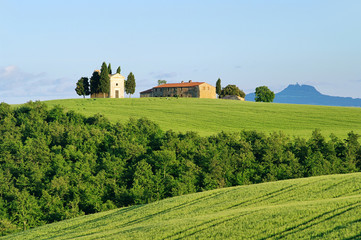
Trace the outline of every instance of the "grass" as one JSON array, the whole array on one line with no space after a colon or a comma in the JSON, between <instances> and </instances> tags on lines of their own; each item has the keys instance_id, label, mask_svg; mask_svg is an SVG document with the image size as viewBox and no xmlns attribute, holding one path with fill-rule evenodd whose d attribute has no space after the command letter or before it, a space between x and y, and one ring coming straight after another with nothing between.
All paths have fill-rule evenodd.
<instances>
[{"instance_id":1,"label":"grass","mask_svg":"<svg viewBox=\"0 0 361 240\"><path fill-rule=\"evenodd\" d=\"M218 133L222 131L231 132L245 130L255 130L268 133L281 131L292 136L298 136L308 138L316 128L320 129L324 136L328 136L332 133L340 137L345 138L350 130L361 135L361 108L317 106L306 105L244 102L228 100L211 99L169 98L146 98L126 99L79 99L57 100L47 101L46 103L51 106L56 105L61 105L67 110L72 110L90 116L98 113L104 115L113 122L126 122L131 117L139 118L145 117L159 124L163 130L167 130L171 129L177 132L197 131L201 136L206 136Z\"/></svg>"},{"instance_id":2,"label":"grass","mask_svg":"<svg viewBox=\"0 0 361 240\"><path fill-rule=\"evenodd\" d=\"M27 231L7 236L1 239L144 239L311 239L361 239L361 172L352 174L334 175L288 180L214 190L171 198L145 205L138 205L76 218L35 228Z\"/></svg>"}]
</instances>

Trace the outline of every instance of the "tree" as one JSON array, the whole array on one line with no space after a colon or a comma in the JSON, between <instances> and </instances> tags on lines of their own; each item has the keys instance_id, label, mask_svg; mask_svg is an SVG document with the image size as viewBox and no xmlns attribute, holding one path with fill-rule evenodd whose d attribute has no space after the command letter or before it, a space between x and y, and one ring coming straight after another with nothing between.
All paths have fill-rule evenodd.
<instances>
[{"instance_id":1,"label":"tree","mask_svg":"<svg viewBox=\"0 0 361 240\"><path fill-rule=\"evenodd\" d=\"M95 70L97 71L94 71L92 77L90 79L90 94L95 94L100 92L100 75L99 70Z\"/></svg>"},{"instance_id":2,"label":"tree","mask_svg":"<svg viewBox=\"0 0 361 240\"><path fill-rule=\"evenodd\" d=\"M117 69L116 73L119 73L120 75L121 69L120 65Z\"/></svg>"},{"instance_id":3,"label":"tree","mask_svg":"<svg viewBox=\"0 0 361 240\"><path fill-rule=\"evenodd\" d=\"M107 66L105 62L104 61L101 68L100 77L100 84L99 89L103 94L103 98L105 98L105 95L106 93L109 94L110 88L110 79L108 70Z\"/></svg>"},{"instance_id":4,"label":"tree","mask_svg":"<svg viewBox=\"0 0 361 240\"><path fill-rule=\"evenodd\" d=\"M158 86L161 85L165 84L168 82L165 80L158 80Z\"/></svg>"},{"instance_id":5,"label":"tree","mask_svg":"<svg viewBox=\"0 0 361 240\"><path fill-rule=\"evenodd\" d=\"M258 102L273 102L275 96L274 92L273 92L266 86L260 86L255 89L255 101Z\"/></svg>"},{"instance_id":6,"label":"tree","mask_svg":"<svg viewBox=\"0 0 361 240\"><path fill-rule=\"evenodd\" d=\"M245 93L241 90L235 85L227 85L226 87L222 89L221 93L221 97L228 95L235 95L243 98L245 97Z\"/></svg>"},{"instance_id":7,"label":"tree","mask_svg":"<svg viewBox=\"0 0 361 240\"><path fill-rule=\"evenodd\" d=\"M111 63L109 63L108 66L108 73L111 74L112 74Z\"/></svg>"},{"instance_id":8,"label":"tree","mask_svg":"<svg viewBox=\"0 0 361 240\"><path fill-rule=\"evenodd\" d=\"M220 97L222 91L221 84L221 80L219 77L216 83L216 92L219 97Z\"/></svg>"},{"instance_id":9,"label":"tree","mask_svg":"<svg viewBox=\"0 0 361 240\"><path fill-rule=\"evenodd\" d=\"M128 76L126 81L125 82L125 90L128 95L129 93L129 98L131 94L134 94L136 85L135 80L134 74L131 71Z\"/></svg>"},{"instance_id":10,"label":"tree","mask_svg":"<svg viewBox=\"0 0 361 240\"><path fill-rule=\"evenodd\" d=\"M87 77L82 77L81 80L80 78L76 84L76 88L75 89L76 93L80 96L84 96L82 97L86 98L84 97L90 94L89 83L89 81Z\"/></svg>"}]
</instances>

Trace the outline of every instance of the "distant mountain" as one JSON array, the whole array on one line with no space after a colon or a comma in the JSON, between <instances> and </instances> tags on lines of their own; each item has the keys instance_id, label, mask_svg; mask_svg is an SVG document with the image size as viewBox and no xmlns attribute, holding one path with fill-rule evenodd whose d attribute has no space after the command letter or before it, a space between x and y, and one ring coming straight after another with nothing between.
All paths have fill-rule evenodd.
<instances>
[{"instance_id":1,"label":"distant mountain","mask_svg":"<svg viewBox=\"0 0 361 240\"><path fill-rule=\"evenodd\" d=\"M340 106L361 107L361 98L342 97L332 96L322 94L318 91L313 86L307 85L302 85L296 84L294 85L290 84L289 86L280 92L275 94L274 102L277 103L305 104L312 105ZM245 100L248 101L254 101L255 93L247 94Z\"/></svg>"}]
</instances>

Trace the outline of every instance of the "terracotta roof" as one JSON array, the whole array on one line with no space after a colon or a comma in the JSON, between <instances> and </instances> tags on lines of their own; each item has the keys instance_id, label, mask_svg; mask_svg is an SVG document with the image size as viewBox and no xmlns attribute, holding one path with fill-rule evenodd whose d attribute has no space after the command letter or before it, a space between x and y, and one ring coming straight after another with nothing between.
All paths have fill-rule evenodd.
<instances>
[{"instance_id":1,"label":"terracotta roof","mask_svg":"<svg viewBox=\"0 0 361 240\"><path fill-rule=\"evenodd\" d=\"M191 87L198 86L204 83L205 82L185 82L183 83L172 83L164 84L154 87L155 88L160 88L177 87Z\"/></svg>"},{"instance_id":2,"label":"terracotta roof","mask_svg":"<svg viewBox=\"0 0 361 240\"><path fill-rule=\"evenodd\" d=\"M152 89L150 89L140 92L141 94L144 93L151 93L152 91Z\"/></svg>"}]
</instances>

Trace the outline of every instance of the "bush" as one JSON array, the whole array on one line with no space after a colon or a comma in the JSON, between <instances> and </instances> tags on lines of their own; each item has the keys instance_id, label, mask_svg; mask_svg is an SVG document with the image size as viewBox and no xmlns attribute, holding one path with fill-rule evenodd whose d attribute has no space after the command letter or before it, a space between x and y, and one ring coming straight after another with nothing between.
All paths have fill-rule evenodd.
<instances>
[{"instance_id":1,"label":"bush","mask_svg":"<svg viewBox=\"0 0 361 240\"><path fill-rule=\"evenodd\" d=\"M222 98L223 97L227 95L235 95L240 97L245 98L246 94L235 85L227 85L226 87L222 89L221 94Z\"/></svg>"}]
</instances>

